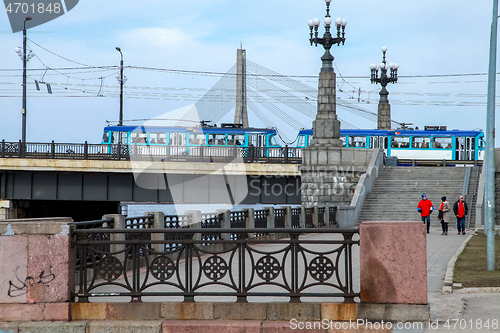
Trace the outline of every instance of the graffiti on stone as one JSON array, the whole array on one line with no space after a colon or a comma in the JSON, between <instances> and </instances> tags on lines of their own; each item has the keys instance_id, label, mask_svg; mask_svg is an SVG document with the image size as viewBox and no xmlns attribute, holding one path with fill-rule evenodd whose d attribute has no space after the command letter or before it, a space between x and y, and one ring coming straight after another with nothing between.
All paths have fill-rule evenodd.
<instances>
[{"instance_id":1,"label":"graffiti on stone","mask_svg":"<svg viewBox=\"0 0 500 333\"><path fill-rule=\"evenodd\" d=\"M28 292L28 288L37 285L42 285L46 286L55 279L55 275L51 272L52 266L50 266L47 273L44 269L41 271L39 275L35 277L27 276L24 280L20 278L17 273L17 269L19 269L19 266L16 270L16 277L17 281L10 280L9 283L8 296L12 297L16 297L24 295Z\"/></svg>"}]
</instances>

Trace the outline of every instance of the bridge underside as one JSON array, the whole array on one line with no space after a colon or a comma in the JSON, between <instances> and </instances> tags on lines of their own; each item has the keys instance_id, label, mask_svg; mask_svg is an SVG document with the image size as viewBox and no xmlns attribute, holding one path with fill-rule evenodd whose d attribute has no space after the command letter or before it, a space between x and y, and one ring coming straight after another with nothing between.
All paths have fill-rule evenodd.
<instances>
[{"instance_id":1,"label":"bridge underside","mask_svg":"<svg viewBox=\"0 0 500 333\"><path fill-rule=\"evenodd\" d=\"M9 201L8 208L17 211L15 218L26 217L71 216L77 221L82 220L100 219L103 214L118 213L119 202L194 204L192 203L257 204L300 204L300 177L247 176L217 175L149 174L145 173L136 177L131 173L123 173L45 172L6 171L0 174L0 199Z\"/></svg>"}]
</instances>

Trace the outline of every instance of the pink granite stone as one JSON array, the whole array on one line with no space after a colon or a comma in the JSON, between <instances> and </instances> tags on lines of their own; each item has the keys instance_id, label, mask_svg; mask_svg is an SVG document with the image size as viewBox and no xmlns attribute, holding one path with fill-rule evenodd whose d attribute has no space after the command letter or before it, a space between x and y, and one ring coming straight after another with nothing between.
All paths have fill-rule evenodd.
<instances>
[{"instance_id":1,"label":"pink granite stone","mask_svg":"<svg viewBox=\"0 0 500 333\"><path fill-rule=\"evenodd\" d=\"M28 287L27 301L39 303L64 302L70 300L71 281L69 272L70 268L70 259L69 255L70 251L69 239L69 235L34 235L28 237L28 276L32 278L31 282Z\"/></svg>"},{"instance_id":2,"label":"pink granite stone","mask_svg":"<svg viewBox=\"0 0 500 333\"><path fill-rule=\"evenodd\" d=\"M421 222L363 222L360 227L360 271L361 301L368 303L420 304L427 304L427 258L425 225Z\"/></svg>"},{"instance_id":3,"label":"pink granite stone","mask_svg":"<svg viewBox=\"0 0 500 333\"><path fill-rule=\"evenodd\" d=\"M186 333L206 333L210 332L225 333L260 333L261 321L241 320L232 320L228 321L222 320L173 320L163 322L162 327L162 333L177 333L181 332Z\"/></svg>"},{"instance_id":4,"label":"pink granite stone","mask_svg":"<svg viewBox=\"0 0 500 333\"><path fill-rule=\"evenodd\" d=\"M12 322L35 321L42 321L44 318L44 304L0 304L0 322Z\"/></svg>"},{"instance_id":5,"label":"pink granite stone","mask_svg":"<svg viewBox=\"0 0 500 333\"><path fill-rule=\"evenodd\" d=\"M70 314L70 304L68 303L48 303L44 304L44 309L43 313L45 322L46 321L68 321L71 319Z\"/></svg>"},{"instance_id":6,"label":"pink granite stone","mask_svg":"<svg viewBox=\"0 0 500 333\"><path fill-rule=\"evenodd\" d=\"M26 299L27 289L26 285L27 269L27 236L2 236L0 238L0 303L26 303Z\"/></svg>"}]
</instances>

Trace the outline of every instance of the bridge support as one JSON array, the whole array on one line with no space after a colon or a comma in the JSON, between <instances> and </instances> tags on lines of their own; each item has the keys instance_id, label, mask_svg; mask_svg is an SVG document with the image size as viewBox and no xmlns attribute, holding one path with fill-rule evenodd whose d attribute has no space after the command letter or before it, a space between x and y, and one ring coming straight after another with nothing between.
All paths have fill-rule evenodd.
<instances>
[{"instance_id":1,"label":"bridge support","mask_svg":"<svg viewBox=\"0 0 500 333\"><path fill-rule=\"evenodd\" d=\"M301 202L303 207L326 206L336 205L341 206L349 205L353 196L360 174L365 173L372 154L372 149L342 148L342 142L340 138L340 124L336 114L336 74L332 72L320 72L319 78L318 101L318 112L313 123L313 138L309 147L302 150L303 156L302 165L299 169L301 173Z\"/></svg>"}]
</instances>

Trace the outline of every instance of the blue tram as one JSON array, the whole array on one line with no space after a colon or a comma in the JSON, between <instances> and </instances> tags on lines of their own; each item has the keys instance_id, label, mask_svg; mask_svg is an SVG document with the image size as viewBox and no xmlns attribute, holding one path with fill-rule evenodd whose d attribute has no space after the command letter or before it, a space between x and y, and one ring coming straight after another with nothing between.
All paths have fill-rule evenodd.
<instances>
[{"instance_id":1,"label":"blue tram","mask_svg":"<svg viewBox=\"0 0 500 333\"><path fill-rule=\"evenodd\" d=\"M240 148L246 148L250 146L262 148L271 147L280 147L276 140L276 131L273 129L241 128L233 126L213 127L189 127L145 126L109 126L104 128L103 138L101 143L109 145L109 152L111 152L111 144L120 144L139 147L143 146L147 146L152 149L156 147L160 148L168 146L184 147L184 148L205 146L212 147L225 147L236 146Z\"/></svg>"},{"instance_id":2,"label":"blue tram","mask_svg":"<svg viewBox=\"0 0 500 333\"><path fill-rule=\"evenodd\" d=\"M485 151L484 132L477 130L448 130L444 127L433 126L428 127L424 130L409 130L345 129L340 129L340 137L343 142L343 147L360 148L358 149L380 148L384 149L386 156L396 156L401 159L446 160L483 160ZM308 146L313 134L313 129L307 129L299 132L297 148L306 147Z\"/></svg>"}]
</instances>

